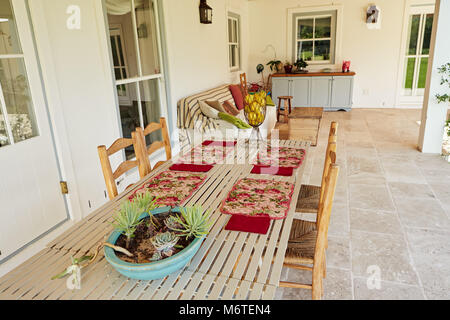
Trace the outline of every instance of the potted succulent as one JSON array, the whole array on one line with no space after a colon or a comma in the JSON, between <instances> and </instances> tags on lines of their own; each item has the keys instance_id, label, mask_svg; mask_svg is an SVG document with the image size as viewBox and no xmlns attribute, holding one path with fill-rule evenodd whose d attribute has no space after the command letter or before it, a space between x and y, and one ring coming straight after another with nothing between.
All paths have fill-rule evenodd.
<instances>
[{"instance_id":1,"label":"potted succulent","mask_svg":"<svg viewBox=\"0 0 450 320\"><path fill-rule=\"evenodd\" d=\"M296 68L298 72L306 72L308 71L304 69L309 65L302 59L304 58L301 58L297 60L294 64L294 65Z\"/></svg>"},{"instance_id":2,"label":"potted succulent","mask_svg":"<svg viewBox=\"0 0 450 320\"><path fill-rule=\"evenodd\" d=\"M114 226L116 230L108 238L107 243L113 245L104 247L106 260L120 273L130 278L142 280L160 279L184 267L191 259L198 250L211 225L209 212L204 212L201 206L172 208L168 207L157 208L153 197L148 194L138 195L131 201L124 202L119 210L114 216ZM131 255L115 250L114 247L125 248Z\"/></svg>"},{"instance_id":3,"label":"potted succulent","mask_svg":"<svg viewBox=\"0 0 450 320\"><path fill-rule=\"evenodd\" d=\"M284 65L285 74L286 73L292 73L293 66L290 62L286 61Z\"/></svg>"}]
</instances>

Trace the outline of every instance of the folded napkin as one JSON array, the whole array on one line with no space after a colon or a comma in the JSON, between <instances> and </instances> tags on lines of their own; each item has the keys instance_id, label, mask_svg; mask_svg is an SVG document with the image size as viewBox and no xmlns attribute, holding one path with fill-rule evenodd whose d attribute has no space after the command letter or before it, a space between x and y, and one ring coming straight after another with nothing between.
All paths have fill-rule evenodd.
<instances>
[{"instance_id":1,"label":"folded napkin","mask_svg":"<svg viewBox=\"0 0 450 320\"><path fill-rule=\"evenodd\" d=\"M168 169L175 171L179 171L198 172L206 172L210 171L213 167L213 165L206 165L188 164L174 164Z\"/></svg>"},{"instance_id":2,"label":"folded napkin","mask_svg":"<svg viewBox=\"0 0 450 320\"><path fill-rule=\"evenodd\" d=\"M202 143L203 146L216 146L231 147L235 146L237 143L237 141L215 141L207 140Z\"/></svg>"},{"instance_id":3,"label":"folded napkin","mask_svg":"<svg viewBox=\"0 0 450 320\"><path fill-rule=\"evenodd\" d=\"M268 230L270 226L270 217L267 215L258 216L236 215L232 215L224 229L226 230L247 232L261 234L267 234Z\"/></svg>"},{"instance_id":4,"label":"folded napkin","mask_svg":"<svg viewBox=\"0 0 450 320\"><path fill-rule=\"evenodd\" d=\"M292 176L294 168L292 167L279 167L263 165L255 165L250 173L255 174L267 174L283 176Z\"/></svg>"}]
</instances>

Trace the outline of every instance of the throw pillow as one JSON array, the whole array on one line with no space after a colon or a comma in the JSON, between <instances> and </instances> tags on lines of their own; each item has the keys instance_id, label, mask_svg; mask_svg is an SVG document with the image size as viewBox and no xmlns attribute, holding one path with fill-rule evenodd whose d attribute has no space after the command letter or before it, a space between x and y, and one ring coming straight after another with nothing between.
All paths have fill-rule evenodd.
<instances>
[{"instance_id":1,"label":"throw pillow","mask_svg":"<svg viewBox=\"0 0 450 320\"><path fill-rule=\"evenodd\" d=\"M206 101L206 102L209 106L213 108L219 112L226 112L226 111L223 107L221 103L218 101Z\"/></svg>"},{"instance_id":2,"label":"throw pillow","mask_svg":"<svg viewBox=\"0 0 450 320\"><path fill-rule=\"evenodd\" d=\"M230 85L229 88L233 97L235 104L238 110L240 110L244 109L244 100L241 89L239 85Z\"/></svg>"},{"instance_id":3,"label":"throw pillow","mask_svg":"<svg viewBox=\"0 0 450 320\"><path fill-rule=\"evenodd\" d=\"M228 113L234 116L238 115L240 111L229 101L228 100L224 102L223 105L224 108L227 112Z\"/></svg>"},{"instance_id":4,"label":"throw pillow","mask_svg":"<svg viewBox=\"0 0 450 320\"><path fill-rule=\"evenodd\" d=\"M203 101L198 100L201 112L207 117L217 119L219 119L219 111L215 109Z\"/></svg>"}]
</instances>

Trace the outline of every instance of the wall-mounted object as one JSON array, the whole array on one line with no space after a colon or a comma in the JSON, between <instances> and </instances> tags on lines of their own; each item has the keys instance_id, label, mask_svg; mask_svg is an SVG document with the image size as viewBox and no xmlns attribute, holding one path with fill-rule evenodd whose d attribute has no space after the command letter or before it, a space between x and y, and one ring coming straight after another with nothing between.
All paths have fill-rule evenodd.
<instances>
[{"instance_id":1,"label":"wall-mounted object","mask_svg":"<svg viewBox=\"0 0 450 320\"><path fill-rule=\"evenodd\" d=\"M379 7L375 5L370 5L367 10L366 15L366 25L368 29L380 29L381 27L381 11Z\"/></svg>"},{"instance_id":2,"label":"wall-mounted object","mask_svg":"<svg viewBox=\"0 0 450 320\"><path fill-rule=\"evenodd\" d=\"M143 23L139 25L137 29L138 34L138 38L147 38L148 36L148 31L146 23Z\"/></svg>"},{"instance_id":3,"label":"wall-mounted object","mask_svg":"<svg viewBox=\"0 0 450 320\"><path fill-rule=\"evenodd\" d=\"M199 8L200 16L200 22L203 24L211 24L212 22L212 8L207 4L206 0L201 0Z\"/></svg>"}]
</instances>

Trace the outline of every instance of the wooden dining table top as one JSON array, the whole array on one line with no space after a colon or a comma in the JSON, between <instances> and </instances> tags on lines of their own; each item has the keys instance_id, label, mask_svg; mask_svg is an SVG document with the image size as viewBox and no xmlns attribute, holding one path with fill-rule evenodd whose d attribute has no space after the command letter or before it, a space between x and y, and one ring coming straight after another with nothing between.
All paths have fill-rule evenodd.
<instances>
[{"instance_id":1,"label":"wooden dining table top","mask_svg":"<svg viewBox=\"0 0 450 320\"><path fill-rule=\"evenodd\" d=\"M251 174L252 166L251 161L256 155L256 148L249 146L248 141L241 140L235 147L236 151L229 154L226 163L215 165L207 174L206 180L187 200L182 206L200 205L211 212L213 224L202 245L188 265L164 278L156 280L136 280L127 278L119 273L106 261L102 249L94 262L82 270L81 290L69 290L66 286L66 279L50 280L52 276L70 266L71 256L78 257L94 252L100 243L106 240L113 230L111 223L113 212L134 192L159 173L166 170L176 161L178 157L173 158L138 182L134 186L72 226L50 243L41 251L0 279L0 299L31 299L35 300L78 299L202 299L273 299L280 280L283 263L297 200L309 151L309 142L288 140L275 140L280 146L306 149L306 157L301 165L291 177L259 174ZM272 221L268 232L264 235L259 234L224 230L230 216L220 212L220 204L237 181L245 177L260 179L270 179L294 183L294 191L288 213L285 219ZM246 152L237 152L243 144Z\"/></svg>"}]
</instances>

